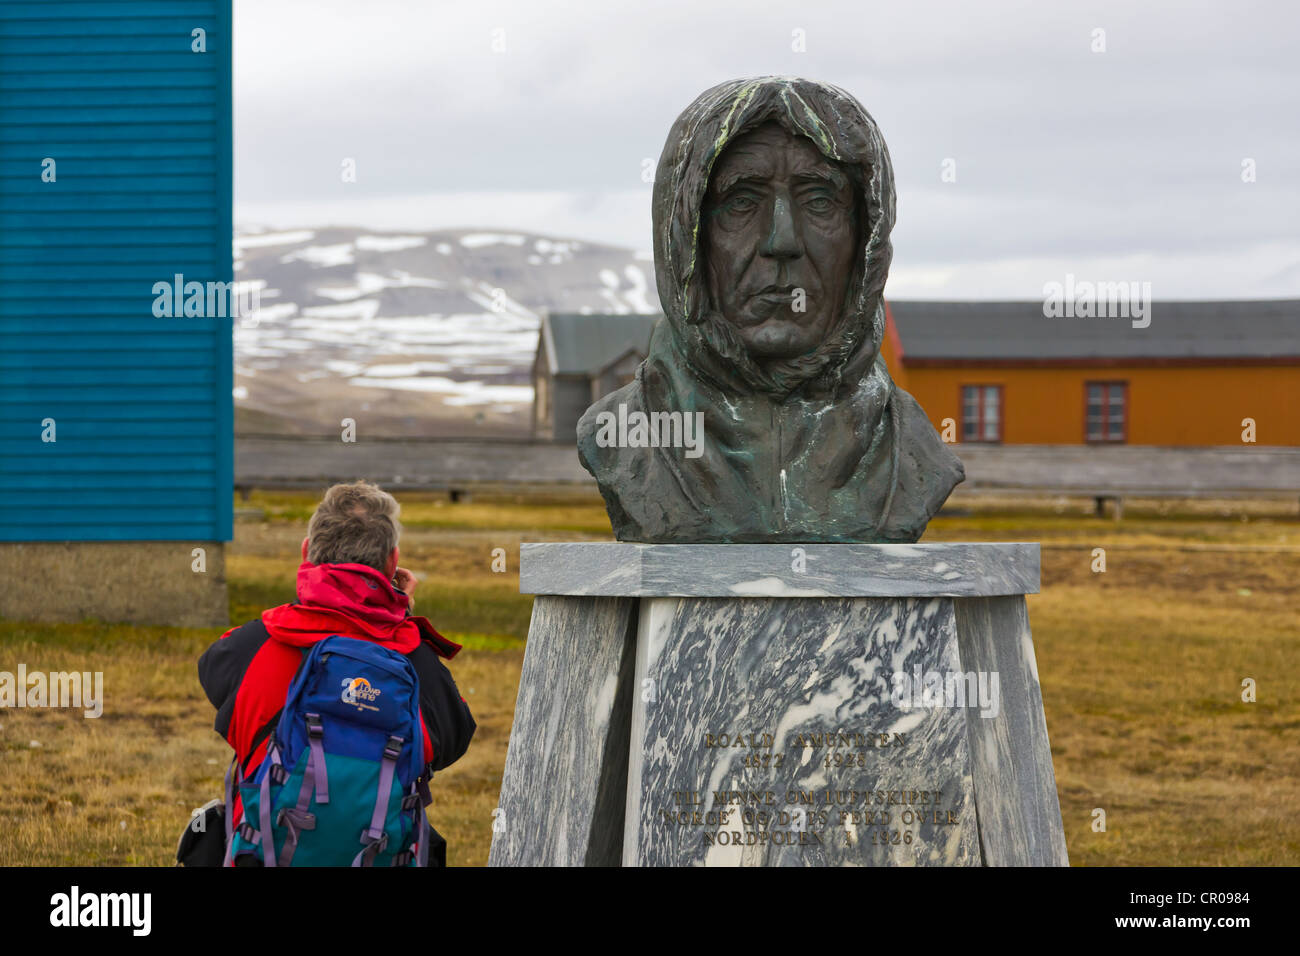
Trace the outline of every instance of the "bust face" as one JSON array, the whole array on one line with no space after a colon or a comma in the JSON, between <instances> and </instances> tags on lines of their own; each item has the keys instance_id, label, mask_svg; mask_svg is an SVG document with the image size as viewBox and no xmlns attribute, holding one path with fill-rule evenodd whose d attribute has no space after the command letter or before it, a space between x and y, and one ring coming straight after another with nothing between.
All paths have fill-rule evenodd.
<instances>
[{"instance_id":1,"label":"bust face","mask_svg":"<svg viewBox=\"0 0 1300 956\"><path fill-rule=\"evenodd\" d=\"M843 307L859 243L857 233L857 205L853 182L837 163L822 155L809 139L791 134L774 121L740 136L727 147L712 169L704 206L702 242L706 279L714 306L737 333L752 357L760 361L791 359L812 351L823 341Z\"/></svg>"}]
</instances>

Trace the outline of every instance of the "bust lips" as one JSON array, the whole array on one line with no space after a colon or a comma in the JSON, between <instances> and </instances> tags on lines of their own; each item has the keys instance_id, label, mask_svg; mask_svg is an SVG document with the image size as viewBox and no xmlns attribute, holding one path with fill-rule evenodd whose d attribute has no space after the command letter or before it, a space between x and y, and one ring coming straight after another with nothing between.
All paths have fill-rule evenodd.
<instances>
[{"instance_id":1,"label":"bust lips","mask_svg":"<svg viewBox=\"0 0 1300 956\"><path fill-rule=\"evenodd\" d=\"M751 324L764 320L782 309L788 310L792 319L798 321L796 317L807 314L807 310L796 312L794 308L795 286L782 287L770 286L747 298L748 309L735 317L736 324L746 324L746 320L757 316Z\"/></svg>"},{"instance_id":2,"label":"bust lips","mask_svg":"<svg viewBox=\"0 0 1300 956\"><path fill-rule=\"evenodd\" d=\"M729 323L735 328L751 358L760 363L781 361L791 356L812 351L807 344L810 334L815 338L815 325L820 319L814 300L803 287L789 286L770 286L746 298L743 307L729 319Z\"/></svg>"}]
</instances>

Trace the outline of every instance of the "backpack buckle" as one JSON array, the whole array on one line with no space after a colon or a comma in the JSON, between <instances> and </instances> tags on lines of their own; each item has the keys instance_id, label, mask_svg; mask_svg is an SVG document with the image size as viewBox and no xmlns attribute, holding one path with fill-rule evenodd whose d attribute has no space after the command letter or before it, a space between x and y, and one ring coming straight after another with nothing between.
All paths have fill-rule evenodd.
<instances>
[{"instance_id":1,"label":"backpack buckle","mask_svg":"<svg viewBox=\"0 0 1300 956\"><path fill-rule=\"evenodd\" d=\"M384 757L395 761L400 757L403 738L396 736L392 736L387 739L383 752Z\"/></svg>"},{"instance_id":2,"label":"backpack buckle","mask_svg":"<svg viewBox=\"0 0 1300 956\"><path fill-rule=\"evenodd\" d=\"M275 820L275 825L285 827L293 831L314 830L316 826L316 816L310 812L298 810L294 807L284 807L278 813Z\"/></svg>"},{"instance_id":3,"label":"backpack buckle","mask_svg":"<svg viewBox=\"0 0 1300 956\"><path fill-rule=\"evenodd\" d=\"M318 739L323 738L323 725L319 714L309 713L305 715L309 738Z\"/></svg>"}]
</instances>

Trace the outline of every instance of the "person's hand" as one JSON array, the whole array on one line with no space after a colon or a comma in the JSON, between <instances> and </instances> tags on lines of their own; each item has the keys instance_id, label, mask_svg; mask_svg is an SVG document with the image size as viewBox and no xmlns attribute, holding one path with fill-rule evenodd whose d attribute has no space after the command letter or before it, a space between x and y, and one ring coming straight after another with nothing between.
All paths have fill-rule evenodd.
<instances>
[{"instance_id":1,"label":"person's hand","mask_svg":"<svg viewBox=\"0 0 1300 956\"><path fill-rule=\"evenodd\" d=\"M412 607L414 603L413 592L418 582L415 575L407 569L398 567L395 572L393 581L396 587L405 593L408 597L408 602Z\"/></svg>"}]
</instances>

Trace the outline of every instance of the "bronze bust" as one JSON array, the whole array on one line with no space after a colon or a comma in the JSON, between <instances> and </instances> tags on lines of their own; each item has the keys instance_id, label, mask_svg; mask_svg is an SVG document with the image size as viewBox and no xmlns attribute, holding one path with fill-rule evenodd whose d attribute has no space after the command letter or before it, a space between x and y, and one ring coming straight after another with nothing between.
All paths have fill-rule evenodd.
<instances>
[{"instance_id":1,"label":"bronze bust","mask_svg":"<svg viewBox=\"0 0 1300 956\"><path fill-rule=\"evenodd\" d=\"M657 290L665 313L634 381L595 403L578 424L579 459L597 480L618 539L651 542L914 542L965 473L912 397L894 385L879 353L885 325L882 295L890 259L895 196L889 156L879 128L854 97L835 87L797 78L768 77L729 81L704 92L673 124L658 165L652 203Z\"/></svg>"}]
</instances>

